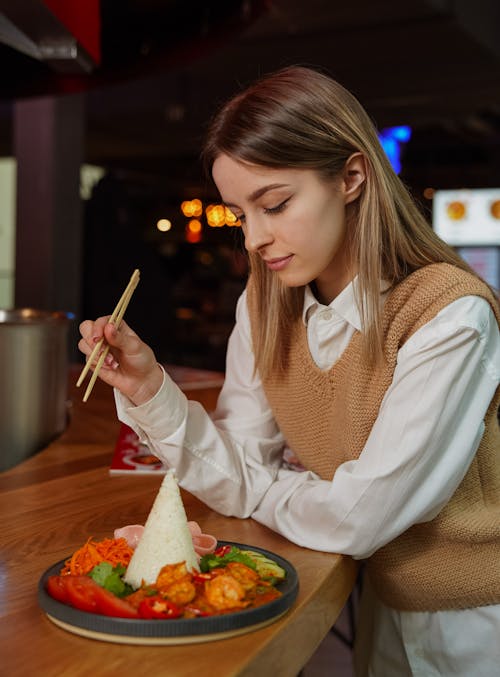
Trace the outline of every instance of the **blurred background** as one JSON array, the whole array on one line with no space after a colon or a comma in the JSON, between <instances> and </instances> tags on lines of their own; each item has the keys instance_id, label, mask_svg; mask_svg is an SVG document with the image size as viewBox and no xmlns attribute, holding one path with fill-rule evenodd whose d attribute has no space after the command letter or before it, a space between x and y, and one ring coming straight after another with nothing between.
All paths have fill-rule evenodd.
<instances>
[{"instance_id":1,"label":"blurred background","mask_svg":"<svg viewBox=\"0 0 500 677\"><path fill-rule=\"evenodd\" d=\"M74 345L79 320L111 312L135 268L141 269L141 281L127 312L127 320L155 350L160 361L211 369L224 369L225 345L234 321L234 305L245 284L246 264L239 225L231 223L201 171L199 153L207 123L215 110L228 97L264 73L292 64L317 66L331 74L358 97L373 119L394 166L434 226L493 286L500 286L500 5L497 0L358 0L353 4L331 0L217 0L0 0L0 308L28 307L75 312Z\"/></svg>"}]
</instances>

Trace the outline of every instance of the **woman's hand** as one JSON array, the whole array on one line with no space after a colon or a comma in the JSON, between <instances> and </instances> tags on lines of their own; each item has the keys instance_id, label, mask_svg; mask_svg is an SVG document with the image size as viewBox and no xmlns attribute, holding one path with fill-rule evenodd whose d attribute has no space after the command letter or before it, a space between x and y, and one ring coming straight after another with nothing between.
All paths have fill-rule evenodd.
<instances>
[{"instance_id":1,"label":"woman's hand","mask_svg":"<svg viewBox=\"0 0 500 677\"><path fill-rule=\"evenodd\" d=\"M109 352L99 373L99 377L105 382L118 390L130 399L135 405L139 405L151 399L158 391L163 381L163 374L150 347L144 343L123 320L117 329L113 324L109 323L109 316L99 318L94 322L87 320L82 322L79 327L82 338L79 342L78 347L88 358L98 341L103 337L105 342L109 345Z\"/></svg>"}]
</instances>

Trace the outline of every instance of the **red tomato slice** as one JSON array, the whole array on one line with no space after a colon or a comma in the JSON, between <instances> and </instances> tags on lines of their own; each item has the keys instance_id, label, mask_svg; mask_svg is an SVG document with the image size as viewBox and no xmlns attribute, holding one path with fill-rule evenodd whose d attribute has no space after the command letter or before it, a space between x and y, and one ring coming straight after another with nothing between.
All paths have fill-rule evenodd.
<instances>
[{"instance_id":1,"label":"red tomato slice","mask_svg":"<svg viewBox=\"0 0 500 677\"><path fill-rule=\"evenodd\" d=\"M76 608L89 612L98 613L99 594L100 586L87 576L78 576L68 575L65 582L69 603Z\"/></svg>"},{"instance_id":2,"label":"red tomato slice","mask_svg":"<svg viewBox=\"0 0 500 677\"><path fill-rule=\"evenodd\" d=\"M52 576L47 581L47 590L50 595L59 601L66 603L80 610L110 616L126 618L137 618L138 614L136 609L127 601L116 596L100 586L88 576L64 575L66 576Z\"/></svg>"},{"instance_id":3,"label":"red tomato slice","mask_svg":"<svg viewBox=\"0 0 500 677\"><path fill-rule=\"evenodd\" d=\"M46 584L47 591L50 596L59 601L64 603L68 603L69 599L68 595L67 588L65 581L65 577L58 575L53 575L48 578Z\"/></svg>"},{"instance_id":4,"label":"red tomato slice","mask_svg":"<svg viewBox=\"0 0 500 677\"><path fill-rule=\"evenodd\" d=\"M101 587L96 584L99 589L97 594L98 596L98 612L104 615L125 618L138 618L138 611L126 600L118 597L109 591Z\"/></svg>"}]
</instances>

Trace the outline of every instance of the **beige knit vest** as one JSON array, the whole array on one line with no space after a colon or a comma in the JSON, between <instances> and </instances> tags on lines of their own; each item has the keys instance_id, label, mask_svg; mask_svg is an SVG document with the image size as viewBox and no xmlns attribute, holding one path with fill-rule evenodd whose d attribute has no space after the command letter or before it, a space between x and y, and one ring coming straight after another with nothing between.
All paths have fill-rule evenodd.
<instances>
[{"instance_id":1,"label":"beige knit vest","mask_svg":"<svg viewBox=\"0 0 500 677\"><path fill-rule=\"evenodd\" d=\"M391 292L384 306L385 363L374 368L362 361L361 334L356 332L342 355L330 370L322 371L313 362L308 348L306 330L300 319L291 330L288 369L284 378L273 375L264 380L264 388L276 419L288 443L304 465L329 481L341 463L359 456L377 417L384 394L391 383L399 349L412 334L430 320L444 307L462 296L473 295L484 297L491 305L500 324L500 314L496 300L485 284L472 275L448 264L432 264L413 273ZM497 416L500 399L500 387L496 392L485 417L485 431L473 463L452 498L432 521L415 525L371 556L367 562L367 572L380 599L387 605L400 610L432 610L466 608L500 602L500 435ZM247 289L251 325L254 329L259 321L251 279Z\"/></svg>"}]
</instances>

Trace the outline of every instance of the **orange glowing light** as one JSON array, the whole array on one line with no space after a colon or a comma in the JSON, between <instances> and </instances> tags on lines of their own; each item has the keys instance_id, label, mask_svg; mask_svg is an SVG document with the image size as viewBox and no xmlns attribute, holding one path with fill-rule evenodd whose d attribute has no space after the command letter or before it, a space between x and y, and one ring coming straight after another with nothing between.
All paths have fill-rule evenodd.
<instances>
[{"instance_id":1,"label":"orange glowing light","mask_svg":"<svg viewBox=\"0 0 500 677\"><path fill-rule=\"evenodd\" d=\"M225 207L225 221L226 225L231 226L239 226L241 225L241 221L235 215L228 207Z\"/></svg>"},{"instance_id":2,"label":"orange glowing light","mask_svg":"<svg viewBox=\"0 0 500 677\"><path fill-rule=\"evenodd\" d=\"M183 201L181 204L181 210L184 216L188 217L188 218L201 216L203 209L202 201L196 198L192 200Z\"/></svg>"},{"instance_id":3,"label":"orange glowing light","mask_svg":"<svg viewBox=\"0 0 500 677\"><path fill-rule=\"evenodd\" d=\"M223 205L217 204L215 205L209 205L205 211L208 224L212 227L220 227L226 224L225 208Z\"/></svg>"},{"instance_id":4,"label":"orange glowing light","mask_svg":"<svg viewBox=\"0 0 500 677\"><path fill-rule=\"evenodd\" d=\"M202 237L202 225L200 221L196 219L191 219L186 226L185 233L185 238L187 242L192 243L197 243L201 241Z\"/></svg>"},{"instance_id":5,"label":"orange glowing light","mask_svg":"<svg viewBox=\"0 0 500 677\"><path fill-rule=\"evenodd\" d=\"M196 243L200 242L202 238L201 234L201 230L200 232L194 232L187 229L186 228L186 233L185 238L187 242L192 243Z\"/></svg>"}]
</instances>

